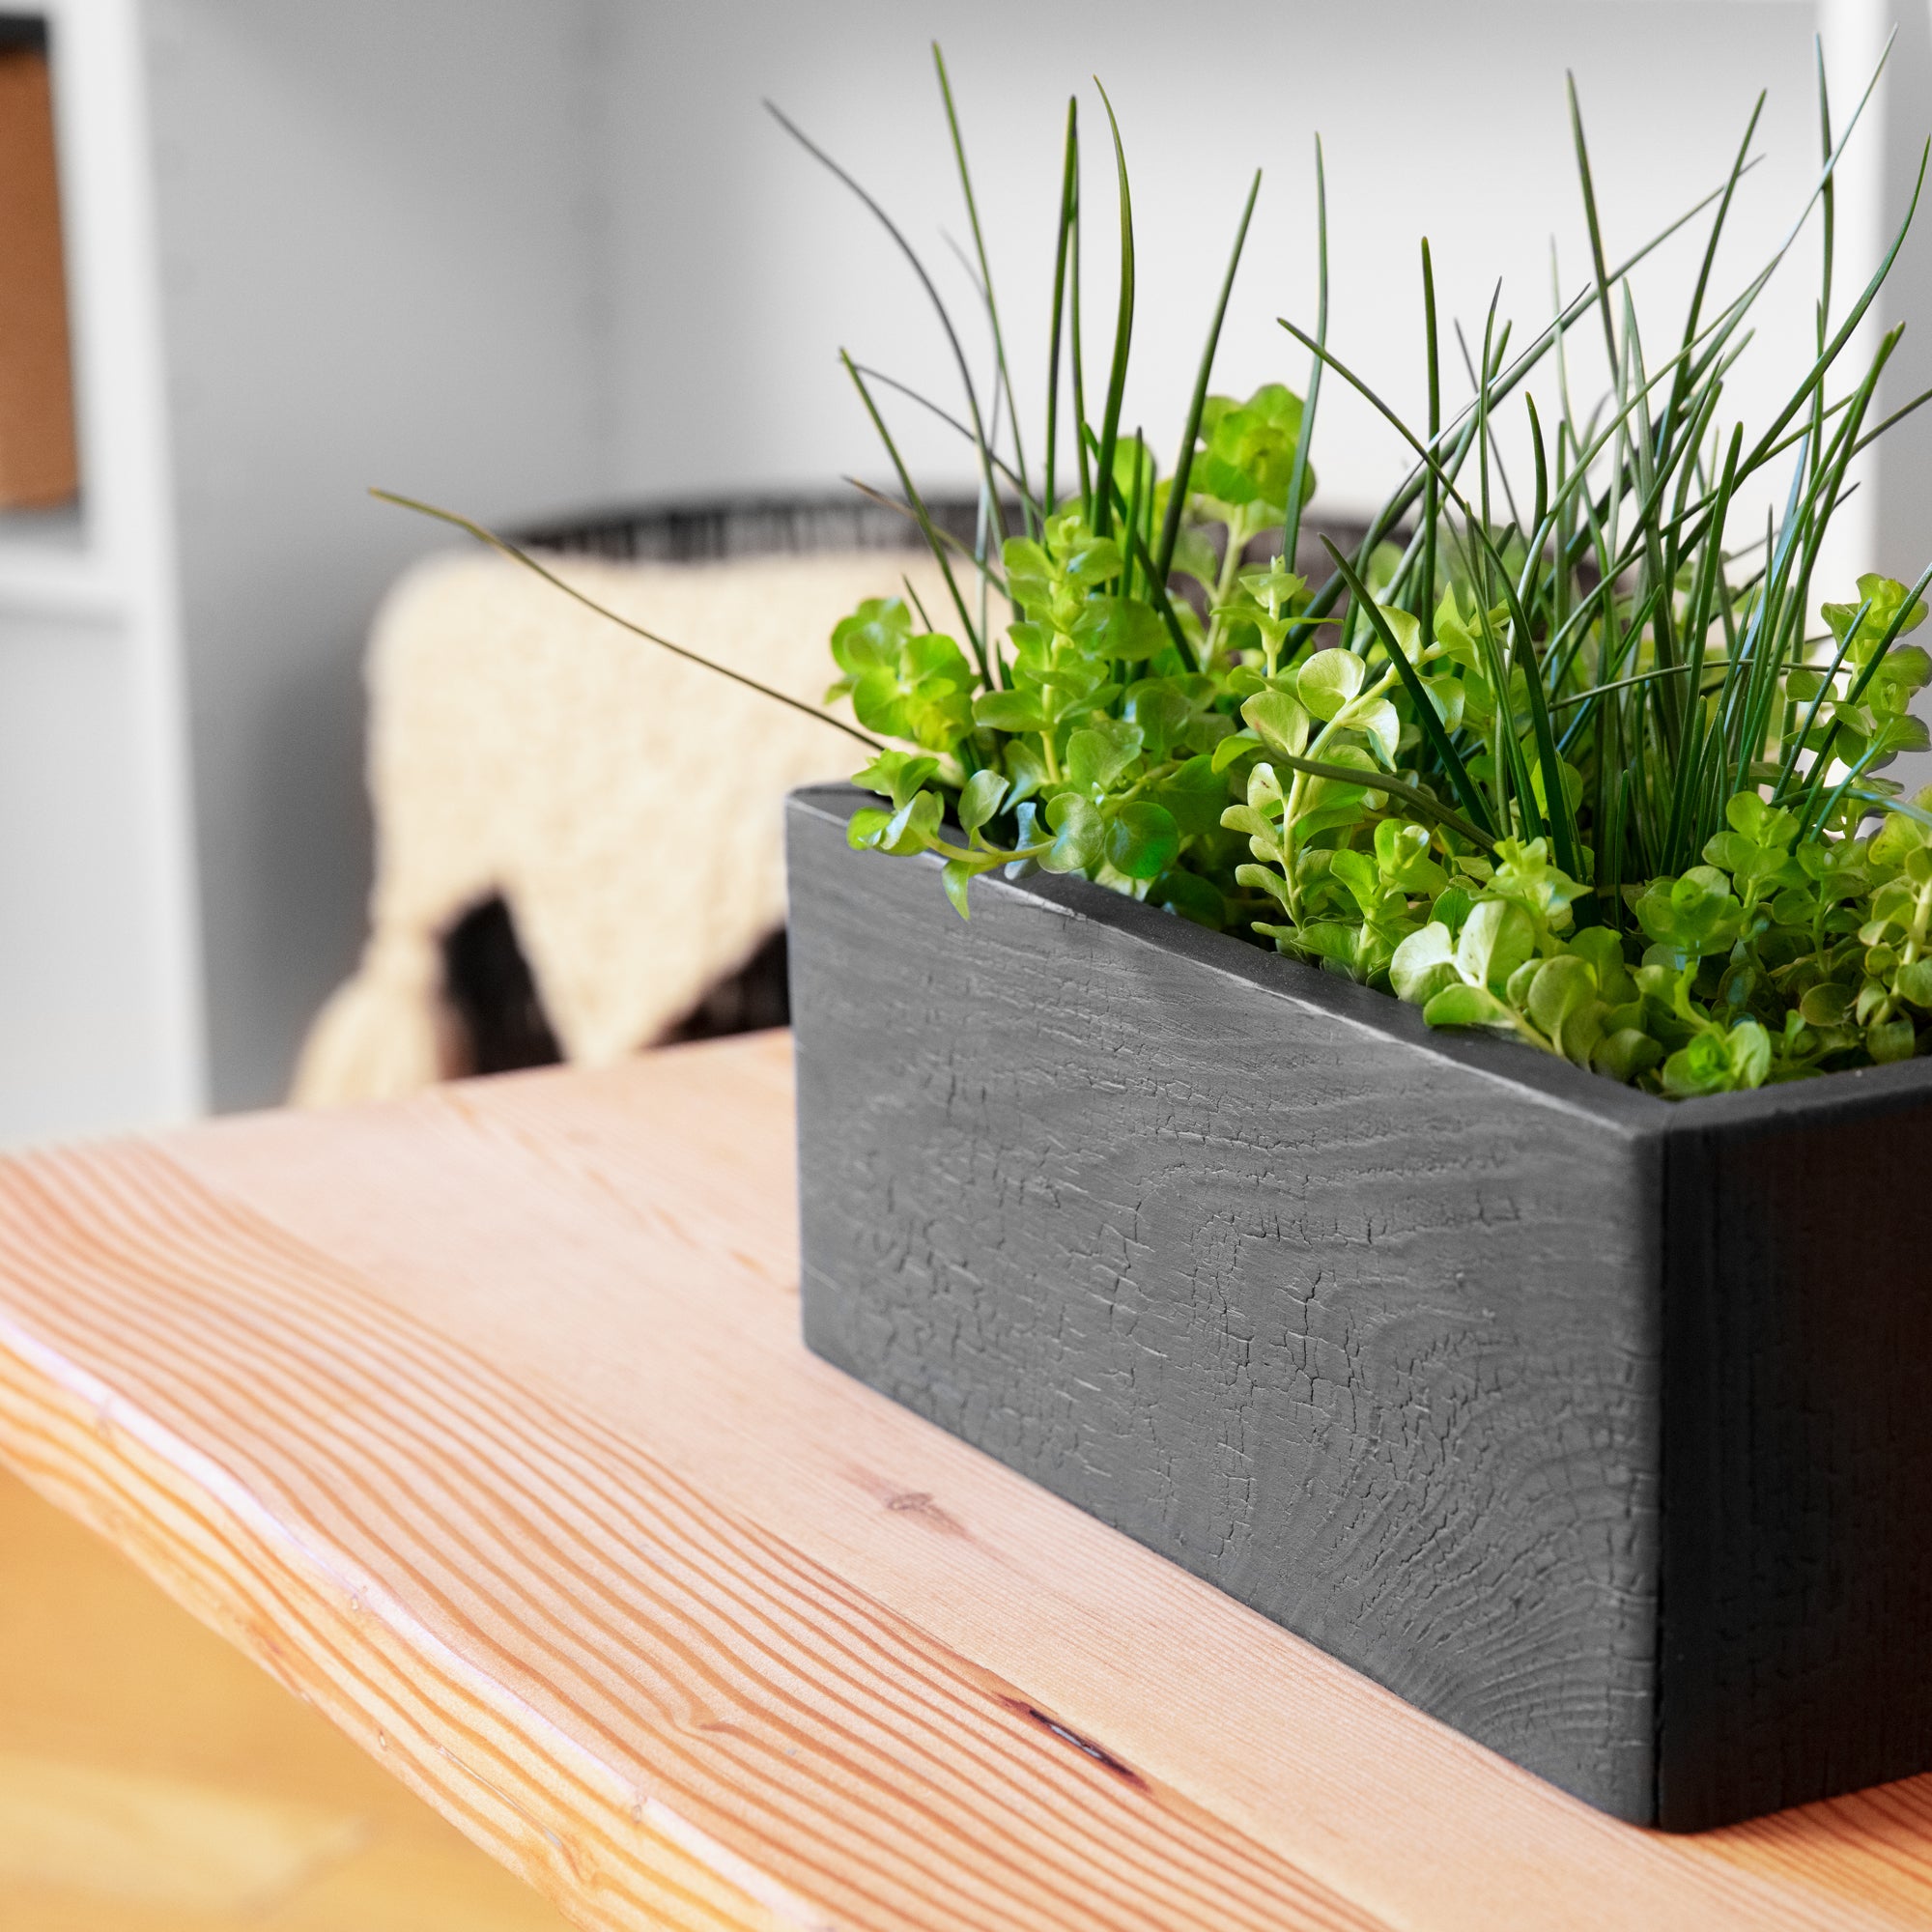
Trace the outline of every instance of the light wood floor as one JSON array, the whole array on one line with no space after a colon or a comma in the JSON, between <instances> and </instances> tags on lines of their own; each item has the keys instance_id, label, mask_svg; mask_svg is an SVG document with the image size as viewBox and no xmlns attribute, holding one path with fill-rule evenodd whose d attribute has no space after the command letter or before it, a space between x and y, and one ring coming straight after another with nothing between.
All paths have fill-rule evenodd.
<instances>
[{"instance_id":1,"label":"light wood floor","mask_svg":"<svg viewBox=\"0 0 1932 1932\"><path fill-rule=\"evenodd\" d=\"M172 1604L120 1556L0 1470L0 1926L7 1932L563 1932L566 1922L548 1903L486 1857L256 1666Z\"/></svg>"}]
</instances>

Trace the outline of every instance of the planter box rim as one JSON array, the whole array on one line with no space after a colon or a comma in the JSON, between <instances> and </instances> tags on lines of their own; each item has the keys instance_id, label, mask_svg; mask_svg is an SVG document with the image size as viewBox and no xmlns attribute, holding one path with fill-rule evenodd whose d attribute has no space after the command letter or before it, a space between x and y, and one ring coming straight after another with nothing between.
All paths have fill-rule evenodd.
<instances>
[{"instance_id":1,"label":"planter box rim","mask_svg":"<svg viewBox=\"0 0 1932 1932\"><path fill-rule=\"evenodd\" d=\"M1881 1112L1921 1101L1932 1088L1932 1058L1840 1071L1754 1090L1672 1100L1642 1092L1510 1039L1430 1028L1416 1008L1392 996L1127 897L1082 877L1038 872L1020 882L986 873L971 886L974 895L991 890L1028 899L1058 916L1095 922L1135 942L1188 956L1203 967L1248 982L1277 997L1317 1008L1345 1022L1457 1065L1513 1092L1524 1103L1582 1113L1602 1125L1637 1140L1687 1128L1764 1125L1804 1115L1823 1123L1841 1111ZM791 794L794 804L842 823L875 796L848 783L802 785ZM942 862L930 853L912 859L876 859L880 863L918 866L929 873L935 894Z\"/></svg>"}]
</instances>

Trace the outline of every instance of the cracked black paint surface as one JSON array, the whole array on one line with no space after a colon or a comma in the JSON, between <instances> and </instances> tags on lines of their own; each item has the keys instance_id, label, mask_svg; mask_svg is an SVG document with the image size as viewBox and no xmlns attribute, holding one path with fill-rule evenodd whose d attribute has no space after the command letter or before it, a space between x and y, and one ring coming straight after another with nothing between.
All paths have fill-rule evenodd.
<instances>
[{"instance_id":1,"label":"cracked black paint surface","mask_svg":"<svg viewBox=\"0 0 1932 1932\"><path fill-rule=\"evenodd\" d=\"M1666 1536L1666 1397L1713 1409L1676 1436L1690 1470L1729 1411L1685 1351L1665 1377L1665 1278L1685 1310L1721 1302L1723 1211L1690 1198L1724 1163L1683 1159L1740 1109L1676 1108L1525 1052L1432 1034L1397 1003L1069 880L979 881L962 928L926 864L848 852L842 826L859 794L827 787L795 796L789 816L806 1341L816 1352L1314 1642L1469 1736L1620 1817L1696 1825L1834 1789L1851 1758L1818 1710L1798 1742L1780 1734L1791 1687L1791 1627L1816 1624L1817 1579L1779 1596L1779 1505L1750 1483L1749 1414L1719 1483L1672 1497ZM1928 1764L1924 1712L1891 1719L1884 1776ZM1758 1555L1747 1582L1691 1518L1706 1508ZM1926 1565L1876 1579L1891 1621ZM1917 1089L1903 1102L1923 1157L1932 1109ZM1739 1095L1776 1141L1783 1115ZM1776 1357L1778 1332L1727 1343Z\"/></svg>"}]
</instances>

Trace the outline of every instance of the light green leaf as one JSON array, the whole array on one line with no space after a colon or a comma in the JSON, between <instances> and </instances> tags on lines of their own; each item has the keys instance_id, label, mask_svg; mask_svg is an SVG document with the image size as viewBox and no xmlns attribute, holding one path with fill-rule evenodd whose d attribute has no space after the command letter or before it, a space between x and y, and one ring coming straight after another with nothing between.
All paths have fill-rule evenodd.
<instances>
[{"instance_id":1,"label":"light green leaf","mask_svg":"<svg viewBox=\"0 0 1932 1932\"><path fill-rule=\"evenodd\" d=\"M1333 647L1314 653L1300 668L1296 682L1303 705L1318 718L1330 721L1360 692L1366 675L1362 660L1343 648Z\"/></svg>"},{"instance_id":2,"label":"light green leaf","mask_svg":"<svg viewBox=\"0 0 1932 1932\"><path fill-rule=\"evenodd\" d=\"M1894 989L1900 997L1918 1007L1932 1009L1932 959L1921 958L1903 965L1898 969L1894 980Z\"/></svg>"},{"instance_id":3,"label":"light green leaf","mask_svg":"<svg viewBox=\"0 0 1932 1932\"><path fill-rule=\"evenodd\" d=\"M1179 836L1174 817L1164 807L1138 800L1122 807L1108 825L1105 849L1107 863L1130 879L1151 881L1166 872L1179 855Z\"/></svg>"},{"instance_id":4,"label":"light green leaf","mask_svg":"<svg viewBox=\"0 0 1932 1932\"><path fill-rule=\"evenodd\" d=\"M1217 580L1219 564L1212 546L1204 532L1194 525L1183 525L1179 535L1172 562L1173 569L1193 579L1205 588L1211 590Z\"/></svg>"},{"instance_id":5,"label":"light green leaf","mask_svg":"<svg viewBox=\"0 0 1932 1932\"><path fill-rule=\"evenodd\" d=\"M1401 722L1393 704L1384 697L1350 716L1350 727L1360 731L1373 742L1385 764L1391 767L1395 765L1401 731Z\"/></svg>"},{"instance_id":6,"label":"light green leaf","mask_svg":"<svg viewBox=\"0 0 1932 1932\"><path fill-rule=\"evenodd\" d=\"M1464 922L1457 945L1457 964L1462 976L1473 986L1489 985L1500 992L1515 970L1532 955L1536 932L1526 912L1514 902L1486 899L1477 904Z\"/></svg>"},{"instance_id":7,"label":"light green leaf","mask_svg":"<svg viewBox=\"0 0 1932 1932\"><path fill-rule=\"evenodd\" d=\"M1559 1037L1566 1020L1599 997L1595 974L1586 960L1574 954L1563 954L1544 960L1537 965L1523 1005L1530 1020L1553 1040Z\"/></svg>"},{"instance_id":8,"label":"light green leaf","mask_svg":"<svg viewBox=\"0 0 1932 1932\"><path fill-rule=\"evenodd\" d=\"M1228 802L1228 786L1225 778L1214 773L1209 756L1198 755L1189 759L1151 791L1153 801L1165 807L1173 815L1181 837L1193 837L1213 831L1219 826L1221 813Z\"/></svg>"},{"instance_id":9,"label":"light green leaf","mask_svg":"<svg viewBox=\"0 0 1932 1932\"><path fill-rule=\"evenodd\" d=\"M1265 892L1279 902L1284 910L1288 909L1289 888L1285 877L1277 870L1268 867L1253 864L1243 864L1236 867L1235 877L1236 883L1249 889Z\"/></svg>"},{"instance_id":10,"label":"light green leaf","mask_svg":"<svg viewBox=\"0 0 1932 1932\"><path fill-rule=\"evenodd\" d=\"M1504 1003L1483 987L1460 981L1443 987L1430 998L1424 1008L1423 1019L1432 1027L1491 1027L1514 1033L1518 1031L1515 1015Z\"/></svg>"},{"instance_id":11,"label":"light green leaf","mask_svg":"<svg viewBox=\"0 0 1932 1932\"><path fill-rule=\"evenodd\" d=\"M1593 1051L1590 1063L1595 1071L1626 1084L1654 1069L1663 1057L1662 1045L1640 1029L1627 1026L1605 1035Z\"/></svg>"},{"instance_id":12,"label":"light green leaf","mask_svg":"<svg viewBox=\"0 0 1932 1932\"><path fill-rule=\"evenodd\" d=\"M981 726L1012 733L1035 733L1044 731L1047 724L1036 693L1018 690L981 693L973 699L973 722Z\"/></svg>"},{"instance_id":13,"label":"light green leaf","mask_svg":"<svg viewBox=\"0 0 1932 1932\"><path fill-rule=\"evenodd\" d=\"M888 748L880 752L869 765L852 777L852 783L892 798L895 810L903 807L938 770L938 760Z\"/></svg>"},{"instance_id":14,"label":"light green leaf","mask_svg":"<svg viewBox=\"0 0 1932 1932\"><path fill-rule=\"evenodd\" d=\"M1224 771L1243 756L1262 748L1262 741L1254 731L1238 731L1223 738L1218 742L1210 755L1214 771L1218 773Z\"/></svg>"},{"instance_id":15,"label":"light green leaf","mask_svg":"<svg viewBox=\"0 0 1932 1932\"><path fill-rule=\"evenodd\" d=\"M1086 600L1072 627L1072 637L1081 649L1094 656L1133 661L1144 660L1156 656L1166 641L1166 632L1153 608L1138 599L1096 595Z\"/></svg>"},{"instance_id":16,"label":"light green leaf","mask_svg":"<svg viewBox=\"0 0 1932 1932\"><path fill-rule=\"evenodd\" d=\"M893 815L884 810L866 807L854 812L847 821L846 836L848 846L855 850L876 848Z\"/></svg>"},{"instance_id":17,"label":"light green leaf","mask_svg":"<svg viewBox=\"0 0 1932 1932\"><path fill-rule=\"evenodd\" d=\"M831 638L831 650L837 664L849 674L858 675L874 668L896 667L902 648L911 636L912 615L904 602L895 597L867 599L836 626Z\"/></svg>"},{"instance_id":18,"label":"light green leaf","mask_svg":"<svg viewBox=\"0 0 1932 1932\"><path fill-rule=\"evenodd\" d=\"M942 886L962 920L969 919L968 888L976 869L963 861L952 860L942 867Z\"/></svg>"},{"instance_id":19,"label":"light green leaf","mask_svg":"<svg viewBox=\"0 0 1932 1932\"><path fill-rule=\"evenodd\" d=\"M1037 862L1044 870L1059 873L1083 872L1100 863L1106 831L1100 812L1093 803L1073 792L1061 793L1047 804L1046 817L1056 836L1051 845L1038 856Z\"/></svg>"},{"instance_id":20,"label":"light green leaf","mask_svg":"<svg viewBox=\"0 0 1932 1932\"><path fill-rule=\"evenodd\" d=\"M979 831L998 813L1009 788L1008 779L989 767L973 774L961 790L958 807L959 823L969 836Z\"/></svg>"},{"instance_id":21,"label":"light green leaf","mask_svg":"<svg viewBox=\"0 0 1932 1932\"><path fill-rule=\"evenodd\" d=\"M943 809L939 795L930 791L921 791L894 814L879 838L879 848L897 856L907 856L924 851L938 834Z\"/></svg>"},{"instance_id":22,"label":"light green leaf","mask_svg":"<svg viewBox=\"0 0 1932 1932\"><path fill-rule=\"evenodd\" d=\"M1305 753L1310 731L1309 716L1303 706L1284 692L1271 687L1265 688L1247 698L1240 709L1244 721L1270 750L1297 757Z\"/></svg>"},{"instance_id":23,"label":"light green leaf","mask_svg":"<svg viewBox=\"0 0 1932 1932\"><path fill-rule=\"evenodd\" d=\"M1427 1005L1434 995L1459 980L1455 963L1455 943L1447 926L1433 922L1404 938L1396 949L1390 967L1391 981L1398 996L1410 1004Z\"/></svg>"},{"instance_id":24,"label":"light green leaf","mask_svg":"<svg viewBox=\"0 0 1932 1932\"><path fill-rule=\"evenodd\" d=\"M1065 760L1066 781L1084 792L1103 791L1114 783L1139 754L1142 743L1141 727L1129 720L1102 720L1074 730L1068 737Z\"/></svg>"},{"instance_id":25,"label":"light green leaf","mask_svg":"<svg viewBox=\"0 0 1932 1932\"><path fill-rule=\"evenodd\" d=\"M1420 652L1420 624L1414 613L1395 607L1378 603L1377 607L1408 660L1413 663Z\"/></svg>"}]
</instances>

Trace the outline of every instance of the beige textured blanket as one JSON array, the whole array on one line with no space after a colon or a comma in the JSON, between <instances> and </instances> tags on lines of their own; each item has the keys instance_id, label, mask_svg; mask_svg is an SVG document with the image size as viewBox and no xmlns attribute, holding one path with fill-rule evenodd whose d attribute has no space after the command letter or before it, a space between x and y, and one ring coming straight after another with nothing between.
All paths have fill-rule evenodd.
<instances>
[{"instance_id":1,"label":"beige textured blanket","mask_svg":"<svg viewBox=\"0 0 1932 1932\"><path fill-rule=\"evenodd\" d=\"M502 558L474 554L433 558L405 576L382 607L371 641L369 774L378 835L371 934L358 971L318 1015L301 1056L293 1098L302 1105L402 1095L462 1068L462 1048L442 1001L439 940L467 910L496 893L505 898L560 1047L572 1062L602 1063L648 1044L753 951L784 916L781 800L795 784L848 776L867 756L846 735L639 640ZM833 625L865 596L895 593L903 571L938 623L944 590L930 558L879 551L696 564L615 565L570 557L555 567L589 595L675 640L814 702L835 674L825 644Z\"/></svg>"}]
</instances>

